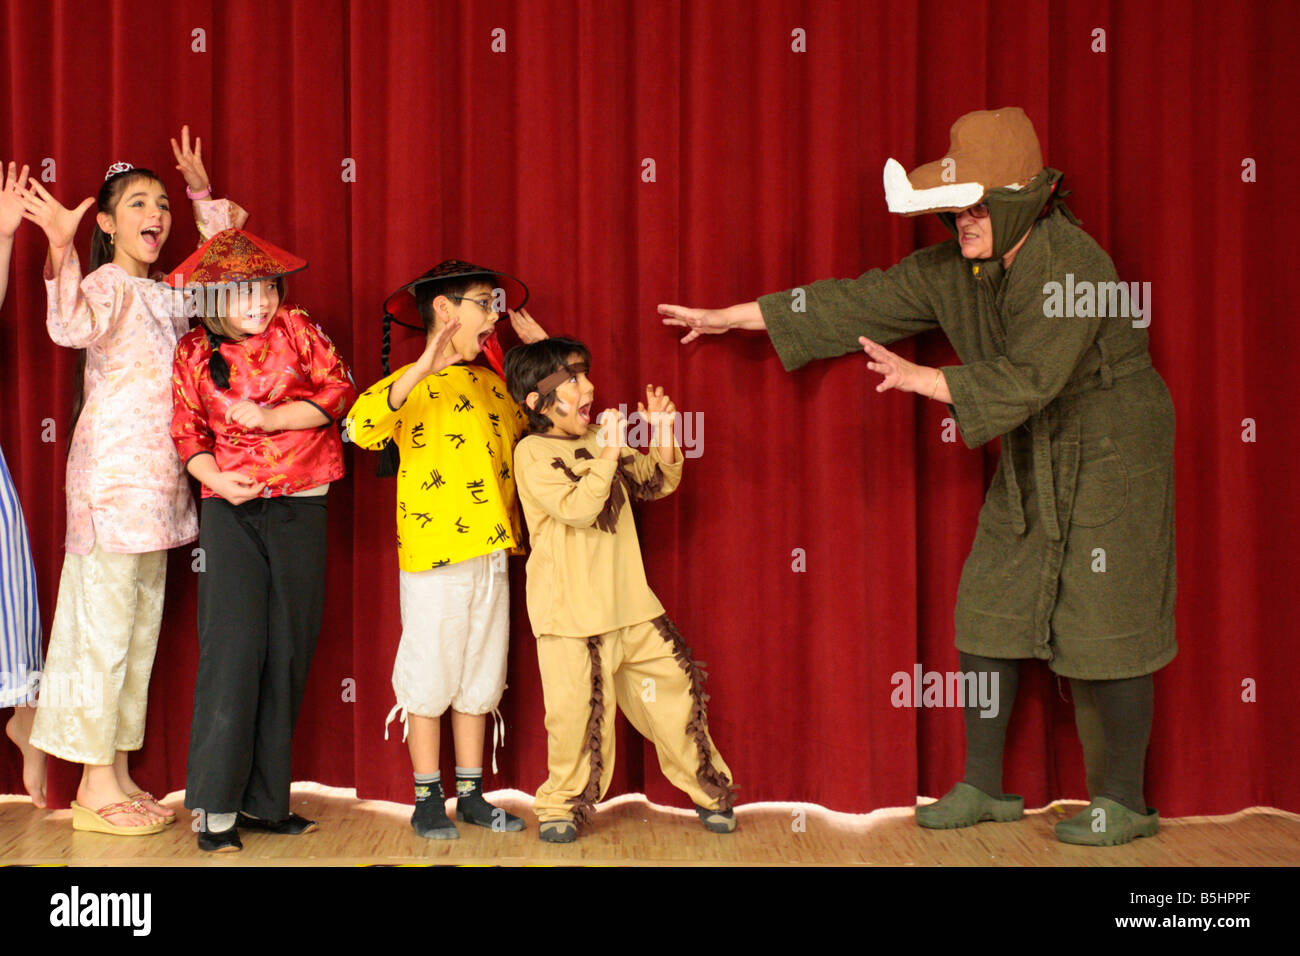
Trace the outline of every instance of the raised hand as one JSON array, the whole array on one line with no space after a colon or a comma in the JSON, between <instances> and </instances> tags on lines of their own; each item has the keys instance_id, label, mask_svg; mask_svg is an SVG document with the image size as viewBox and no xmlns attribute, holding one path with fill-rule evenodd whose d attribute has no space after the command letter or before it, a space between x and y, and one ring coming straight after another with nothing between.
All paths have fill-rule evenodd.
<instances>
[{"instance_id":1,"label":"raised hand","mask_svg":"<svg viewBox=\"0 0 1300 956\"><path fill-rule=\"evenodd\" d=\"M7 175L4 175L4 170L0 167L0 238L12 237L23 217L23 210L22 194L27 184L29 168L26 164L22 167L21 172L17 172L16 163L11 161L8 165Z\"/></svg>"},{"instance_id":2,"label":"raised hand","mask_svg":"<svg viewBox=\"0 0 1300 956\"><path fill-rule=\"evenodd\" d=\"M524 344L529 344L546 339L548 335L526 310L521 308L517 312L513 310L507 310L512 327L517 335Z\"/></svg>"},{"instance_id":3,"label":"raised hand","mask_svg":"<svg viewBox=\"0 0 1300 956\"><path fill-rule=\"evenodd\" d=\"M681 344L688 344L703 334L722 334L731 328L723 310L698 309L668 304L659 304L657 310L665 325L687 327L692 330L681 339Z\"/></svg>"},{"instance_id":4,"label":"raised hand","mask_svg":"<svg viewBox=\"0 0 1300 956\"><path fill-rule=\"evenodd\" d=\"M460 319L453 319L445 325L441 331L429 337L426 348L415 364L420 371L422 378L462 361L462 356L455 350L449 355L443 354L455 333L460 327Z\"/></svg>"},{"instance_id":5,"label":"raised hand","mask_svg":"<svg viewBox=\"0 0 1300 956\"><path fill-rule=\"evenodd\" d=\"M610 408L602 412L598 417L600 432L598 436L598 443L604 450L603 457L616 457L618 451L626 446L627 418L616 408ZM610 455L611 449L614 454Z\"/></svg>"},{"instance_id":6,"label":"raised hand","mask_svg":"<svg viewBox=\"0 0 1300 956\"><path fill-rule=\"evenodd\" d=\"M646 385L646 403L638 402L638 411L641 416L649 421L653 428L666 424L671 428L674 423L676 411L675 406L671 399L665 394L662 386L658 387Z\"/></svg>"},{"instance_id":7,"label":"raised hand","mask_svg":"<svg viewBox=\"0 0 1300 956\"><path fill-rule=\"evenodd\" d=\"M20 194L23 208L23 217L41 227L48 237L52 250L61 251L72 243L78 226L87 209L95 203L95 197L88 197L72 210L62 206L37 180L33 179L28 182L26 190Z\"/></svg>"},{"instance_id":8,"label":"raised hand","mask_svg":"<svg viewBox=\"0 0 1300 956\"><path fill-rule=\"evenodd\" d=\"M454 318L438 332L428 336L425 351L390 385L388 400L393 409L401 408L407 398L417 385L427 377L462 360L460 353L453 350L450 355L444 354L455 333L460 327L460 321Z\"/></svg>"},{"instance_id":9,"label":"raised hand","mask_svg":"<svg viewBox=\"0 0 1300 956\"><path fill-rule=\"evenodd\" d=\"M202 193L210 187L209 178L203 163L201 151L201 139L196 137L192 150L190 144L189 129L186 124L182 129L181 142L179 146L176 139L172 138L170 142L178 165L175 168L181 171L191 193Z\"/></svg>"}]
</instances>

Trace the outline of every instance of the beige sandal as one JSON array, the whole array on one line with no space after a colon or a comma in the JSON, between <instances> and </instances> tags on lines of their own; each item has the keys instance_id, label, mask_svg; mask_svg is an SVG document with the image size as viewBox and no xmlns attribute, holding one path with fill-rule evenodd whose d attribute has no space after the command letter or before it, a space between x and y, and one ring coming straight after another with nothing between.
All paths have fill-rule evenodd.
<instances>
[{"instance_id":1,"label":"beige sandal","mask_svg":"<svg viewBox=\"0 0 1300 956\"><path fill-rule=\"evenodd\" d=\"M139 803L130 800L107 805L97 810L92 810L73 801L71 805L74 830L103 833L121 836L140 836L153 834L162 831L166 824L160 821L142 826L125 826L111 823L105 818L117 814L132 814L144 816L150 815Z\"/></svg>"}]
</instances>

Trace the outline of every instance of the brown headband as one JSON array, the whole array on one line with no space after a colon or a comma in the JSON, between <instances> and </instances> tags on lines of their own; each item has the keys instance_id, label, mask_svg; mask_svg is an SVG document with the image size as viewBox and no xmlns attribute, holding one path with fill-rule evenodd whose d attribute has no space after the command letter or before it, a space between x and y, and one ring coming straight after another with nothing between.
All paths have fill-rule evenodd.
<instances>
[{"instance_id":1,"label":"brown headband","mask_svg":"<svg viewBox=\"0 0 1300 956\"><path fill-rule=\"evenodd\" d=\"M586 363L579 362L565 366L547 376L538 382L536 389L540 397L545 397L555 390L563 382L580 374L584 374L590 369Z\"/></svg>"}]
</instances>

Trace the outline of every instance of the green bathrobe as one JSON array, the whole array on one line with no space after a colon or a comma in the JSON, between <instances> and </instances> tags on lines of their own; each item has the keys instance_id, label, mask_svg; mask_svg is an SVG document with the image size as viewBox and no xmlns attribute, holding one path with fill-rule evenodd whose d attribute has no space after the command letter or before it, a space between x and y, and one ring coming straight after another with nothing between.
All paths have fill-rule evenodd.
<instances>
[{"instance_id":1,"label":"green bathrobe","mask_svg":"<svg viewBox=\"0 0 1300 956\"><path fill-rule=\"evenodd\" d=\"M1006 273L998 260L966 261L955 240L919 250L888 270L873 270L854 280L828 280L758 299L770 337L787 371L813 360L861 351L860 334L884 345L937 326L945 332L963 364L942 369L953 400L949 407L965 443L973 449L1001 435L1002 455L979 517L974 543L962 573L955 612L956 644L960 651L992 658L1041 658L1059 675L1085 679L1129 678L1154 672L1175 657L1174 414L1168 390L1149 359L1147 330L1133 326L1135 307L1117 317L1110 292L1118 278L1110 257L1059 209L1038 222Z\"/></svg>"}]
</instances>

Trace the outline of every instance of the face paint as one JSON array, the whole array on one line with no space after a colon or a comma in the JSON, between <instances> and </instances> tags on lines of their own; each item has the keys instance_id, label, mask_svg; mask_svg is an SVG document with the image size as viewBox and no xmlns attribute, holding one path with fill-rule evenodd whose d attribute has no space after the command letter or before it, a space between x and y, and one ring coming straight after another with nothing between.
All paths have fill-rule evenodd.
<instances>
[{"instance_id":1,"label":"face paint","mask_svg":"<svg viewBox=\"0 0 1300 956\"><path fill-rule=\"evenodd\" d=\"M539 392L544 395L540 387L548 384L555 395L554 401L545 412L553 423L547 434L577 437L584 435L590 425L594 387L587 377L587 366L576 355L571 357L565 367L542 380L539 384Z\"/></svg>"}]
</instances>

